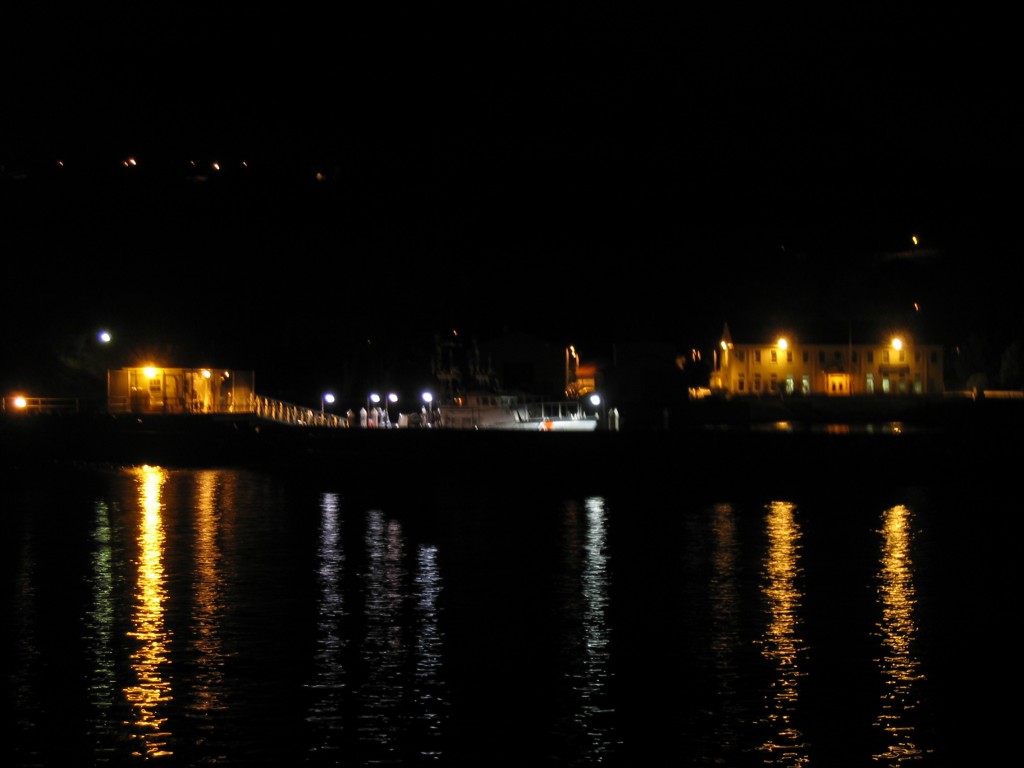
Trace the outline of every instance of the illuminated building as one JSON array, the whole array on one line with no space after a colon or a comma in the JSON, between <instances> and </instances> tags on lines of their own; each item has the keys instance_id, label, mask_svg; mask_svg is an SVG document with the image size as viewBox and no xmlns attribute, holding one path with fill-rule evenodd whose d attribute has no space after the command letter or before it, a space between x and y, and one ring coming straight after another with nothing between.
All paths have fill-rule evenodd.
<instances>
[{"instance_id":1,"label":"illuminated building","mask_svg":"<svg viewBox=\"0 0 1024 768\"><path fill-rule=\"evenodd\" d=\"M895 335L873 344L836 343L832 344L804 343L786 336L776 337L773 341L758 343L734 343L727 325L716 352L710 379L710 391L731 396L791 395L826 395L830 396L942 394L944 390L942 346L916 343L905 335Z\"/></svg>"},{"instance_id":2,"label":"illuminated building","mask_svg":"<svg viewBox=\"0 0 1024 768\"><path fill-rule=\"evenodd\" d=\"M110 413L251 413L255 407L254 371L232 371L214 368L172 368L153 366L139 366L107 371L107 405Z\"/></svg>"}]
</instances>

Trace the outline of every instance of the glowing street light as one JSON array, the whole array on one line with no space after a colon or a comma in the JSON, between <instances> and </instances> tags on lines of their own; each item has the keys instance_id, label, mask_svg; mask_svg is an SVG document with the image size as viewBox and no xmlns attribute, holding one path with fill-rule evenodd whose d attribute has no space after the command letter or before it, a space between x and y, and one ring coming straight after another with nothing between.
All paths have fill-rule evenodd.
<instances>
[{"instance_id":1,"label":"glowing street light","mask_svg":"<svg viewBox=\"0 0 1024 768\"><path fill-rule=\"evenodd\" d=\"M424 403L424 414L426 417L426 424L423 426L430 426L432 418L432 407L433 395L429 392L422 392L421 397Z\"/></svg>"},{"instance_id":2,"label":"glowing street light","mask_svg":"<svg viewBox=\"0 0 1024 768\"><path fill-rule=\"evenodd\" d=\"M381 396L377 393L371 393L369 396L369 401L367 407L368 417L371 416L375 407L379 411L379 404L381 401ZM371 425L380 427L380 424L375 422ZM368 426L371 426L370 422L368 422Z\"/></svg>"},{"instance_id":3,"label":"glowing street light","mask_svg":"<svg viewBox=\"0 0 1024 768\"><path fill-rule=\"evenodd\" d=\"M321 417L323 417L325 413L325 404L333 404L335 401L335 396L331 393L324 393L321 398Z\"/></svg>"}]
</instances>

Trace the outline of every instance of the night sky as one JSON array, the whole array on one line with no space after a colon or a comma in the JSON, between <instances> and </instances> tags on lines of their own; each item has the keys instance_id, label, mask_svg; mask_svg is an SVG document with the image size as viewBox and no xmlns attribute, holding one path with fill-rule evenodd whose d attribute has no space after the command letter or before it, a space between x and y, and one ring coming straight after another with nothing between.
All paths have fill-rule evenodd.
<instances>
[{"instance_id":1,"label":"night sky","mask_svg":"<svg viewBox=\"0 0 1024 768\"><path fill-rule=\"evenodd\" d=\"M599 1L576 4L481 4L469 8L400 3L360 10L291 4L280 9L211 10L204 4L163 4L158 8L5 11L0 152L4 263L0 386L7 395L89 355L93 331L110 326L117 343L102 351L105 363L128 364L144 350L192 363L256 369L258 390L294 398L359 379L371 368L415 369L428 358L436 334L489 337L515 331L601 353L609 344L645 340L708 348L727 321L735 334L763 334L766 323L822 328L914 313L932 342L955 345L978 333L1005 343L1024 334L1018 275L1023 122L1015 25L990 13L889 3L883 10L823 11L814 4L760 4L757 9L659 11Z\"/></svg>"}]
</instances>

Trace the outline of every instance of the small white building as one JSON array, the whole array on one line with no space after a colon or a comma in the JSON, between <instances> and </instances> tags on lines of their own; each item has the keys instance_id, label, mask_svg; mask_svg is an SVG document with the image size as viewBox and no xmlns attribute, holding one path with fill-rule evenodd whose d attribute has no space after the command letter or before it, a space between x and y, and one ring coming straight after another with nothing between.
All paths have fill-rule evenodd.
<instances>
[{"instance_id":1,"label":"small white building","mask_svg":"<svg viewBox=\"0 0 1024 768\"><path fill-rule=\"evenodd\" d=\"M109 413L218 413L252 413L255 406L254 371L232 371L215 368L172 368L152 366L107 370L107 405Z\"/></svg>"}]
</instances>

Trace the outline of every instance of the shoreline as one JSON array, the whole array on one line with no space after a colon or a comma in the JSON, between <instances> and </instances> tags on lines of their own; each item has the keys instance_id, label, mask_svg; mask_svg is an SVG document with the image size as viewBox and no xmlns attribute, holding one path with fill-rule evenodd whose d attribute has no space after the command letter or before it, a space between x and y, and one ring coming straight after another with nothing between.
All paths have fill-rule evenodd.
<instances>
[{"instance_id":1,"label":"shoreline","mask_svg":"<svg viewBox=\"0 0 1024 768\"><path fill-rule=\"evenodd\" d=\"M161 465L170 468L242 468L358 484L360 478L379 478L390 485L415 487L427 482L515 489L564 485L598 490L609 487L642 488L717 482L769 484L782 477L827 485L859 476L878 483L959 482L1001 469L1017 452L1024 426L1024 402L963 401L954 407L902 414L905 419L894 419L895 412L864 414L838 422L834 417L806 418L756 419L734 409L726 420L711 418L714 409L693 409L677 429L576 433L549 433L412 429L341 429L290 427L252 417L63 415L0 417L0 458L7 467L44 467L56 464Z\"/></svg>"}]
</instances>

